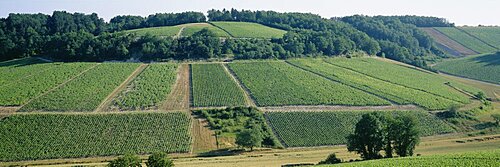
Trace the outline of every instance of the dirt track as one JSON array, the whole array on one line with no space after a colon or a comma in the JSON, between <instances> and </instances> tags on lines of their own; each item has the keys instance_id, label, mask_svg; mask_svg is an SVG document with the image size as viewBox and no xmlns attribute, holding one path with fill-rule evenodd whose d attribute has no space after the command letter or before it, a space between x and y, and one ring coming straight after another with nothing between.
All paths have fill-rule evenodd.
<instances>
[{"instance_id":1,"label":"dirt track","mask_svg":"<svg viewBox=\"0 0 500 167\"><path fill-rule=\"evenodd\" d=\"M176 81L174 86L172 90L169 94L163 105L159 108L169 111L167 110L189 110L190 87L190 74L189 65L187 64L181 64L178 68L178 72Z\"/></svg>"},{"instance_id":2,"label":"dirt track","mask_svg":"<svg viewBox=\"0 0 500 167\"><path fill-rule=\"evenodd\" d=\"M462 45L445 35L433 28L422 28L420 29L424 31L434 39L437 43L439 47L447 52L452 55L457 56L463 56L479 54L479 53L472 50Z\"/></svg>"}]
</instances>

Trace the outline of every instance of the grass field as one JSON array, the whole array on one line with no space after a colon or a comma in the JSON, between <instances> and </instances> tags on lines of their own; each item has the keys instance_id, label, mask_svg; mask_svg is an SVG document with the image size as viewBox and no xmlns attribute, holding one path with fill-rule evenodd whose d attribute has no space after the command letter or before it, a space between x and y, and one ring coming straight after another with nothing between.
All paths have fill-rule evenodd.
<instances>
[{"instance_id":1,"label":"grass field","mask_svg":"<svg viewBox=\"0 0 500 167\"><path fill-rule=\"evenodd\" d=\"M195 107L218 106L245 106L245 99L243 91L231 77L229 73L225 71L224 67L220 64L191 64L192 74L192 93L193 99L192 103Z\"/></svg>"},{"instance_id":2,"label":"grass field","mask_svg":"<svg viewBox=\"0 0 500 167\"><path fill-rule=\"evenodd\" d=\"M171 26L155 27L145 28L129 30L121 32L118 33L131 33L135 34L139 36L145 36L146 34L150 34L156 36L166 36L171 37L177 35L183 26L184 25L179 25L175 26Z\"/></svg>"},{"instance_id":3,"label":"grass field","mask_svg":"<svg viewBox=\"0 0 500 167\"><path fill-rule=\"evenodd\" d=\"M185 27L182 32L181 35L182 36L190 36L199 31L205 28L206 28L211 31L214 32L217 37L230 37L230 35L226 32L222 30L219 28L213 26L213 25L206 23L191 23L193 24L189 24L181 25L181 26Z\"/></svg>"},{"instance_id":4,"label":"grass field","mask_svg":"<svg viewBox=\"0 0 500 167\"><path fill-rule=\"evenodd\" d=\"M0 63L0 86L9 84L16 83L21 79L38 73L48 68L53 67L54 64L44 62L36 58L22 58L24 59L20 59L3 62Z\"/></svg>"},{"instance_id":5,"label":"grass field","mask_svg":"<svg viewBox=\"0 0 500 167\"><path fill-rule=\"evenodd\" d=\"M23 105L30 100L57 86L67 80L75 76L85 70L95 65L94 63L66 63L62 64L52 63L47 63L42 66L32 67L27 67L31 71L37 74L32 75L28 75L21 78L15 77L13 78L19 78L16 80L12 80L16 83L7 83L1 86L0 87L0 106L18 106ZM10 74L17 76L14 74L23 75L25 72L25 70L16 70L10 69L7 71L17 71Z\"/></svg>"},{"instance_id":6,"label":"grass field","mask_svg":"<svg viewBox=\"0 0 500 167\"><path fill-rule=\"evenodd\" d=\"M173 85L176 79L178 64L150 64L142 73L135 78L131 84L127 86L127 88L122 91L118 97L114 99L113 104L121 110L133 110L150 109L158 106L161 102L165 100Z\"/></svg>"},{"instance_id":7,"label":"grass field","mask_svg":"<svg viewBox=\"0 0 500 167\"><path fill-rule=\"evenodd\" d=\"M135 113L103 114L22 114L12 115L4 119L0 120L0 147L0 161L29 160L56 158L63 158L97 156L102 156L123 154L128 152L139 153L150 153L158 151L173 152L188 152L190 148L190 136L189 132L190 122L190 118L186 113L176 112L169 113Z\"/></svg>"},{"instance_id":8,"label":"grass field","mask_svg":"<svg viewBox=\"0 0 500 167\"><path fill-rule=\"evenodd\" d=\"M243 22L212 22L210 23L224 30L230 34L234 37L239 38L281 38L286 32L286 31L262 25L257 23Z\"/></svg>"},{"instance_id":9,"label":"grass field","mask_svg":"<svg viewBox=\"0 0 500 167\"><path fill-rule=\"evenodd\" d=\"M35 99L23 107L20 111L31 111L35 110L50 111L92 111L119 85L140 65L136 63L106 63L104 64L100 64L67 83L61 87L39 98Z\"/></svg>"},{"instance_id":10,"label":"grass field","mask_svg":"<svg viewBox=\"0 0 500 167\"><path fill-rule=\"evenodd\" d=\"M491 45L497 47L495 48L500 48L500 27L460 27L460 29L462 29L478 38L487 43Z\"/></svg>"},{"instance_id":11,"label":"grass field","mask_svg":"<svg viewBox=\"0 0 500 167\"><path fill-rule=\"evenodd\" d=\"M482 167L491 166L491 167L500 165L500 148L495 150L485 151L479 151L463 153L454 153L448 154L427 156L415 157L395 158L375 160L365 161L360 162L346 163L334 165L320 165L323 166L375 166L379 167L394 166L416 167L427 166L465 166L474 167L472 166Z\"/></svg>"},{"instance_id":12,"label":"grass field","mask_svg":"<svg viewBox=\"0 0 500 167\"><path fill-rule=\"evenodd\" d=\"M465 77L479 80L493 83L500 84L500 52L492 54L487 54L465 57L466 58L454 59L449 61L445 61L438 64L433 67L441 71L455 75L461 76Z\"/></svg>"},{"instance_id":13,"label":"grass field","mask_svg":"<svg viewBox=\"0 0 500 167\"><path fill-rule=\"evenodd\" d=\"M379 96L389 100L397 104L412 104L431 110L445 109L453 105L456 105L460 103L448 99L419 90L386 81L338 66L334 65L326 61L336 61L341 59L334 59L325 61L321 59L297 59L289 61L291 63L302 68L312 71L332 80L334 80L342 83ZM404 70L405 67L400 67L400 70ZM387 66L391 66L391 64L387 64ZM365 68L374 70L373 68Z\"/></svg>"},{"instance_id":14,"label":"grass field","mask_svg":"<svg viewBox=\"0 0 500 167\"><path fill-rule=\"evenodd\" d=\"M229 67L234 71L236 75L249 90L259 106L272 106L295 105L347 105L351 106L380 105L386 105L390 104L389 102L367 93L336 82L331 81L287 64L286 62L272 61L266 62L229 63Z\"/></svg>"},{"instance_id":15,"label":"grass field","mask_svg":"<svg viewBox=\"0 0 500 167\"><path fill-rule=\"evenodd\" d=\"M436 29L459 43L475 51L481 53L489 53L498 50L473 37L469 35L454 27L435 27L435 29Z\"/></svg>"},{"instance_id":16,"label":"grass field","mask_svg":"<svg viewBox=\"0 0 500 167\"><path fill-rule=\"evenodd\" d=\"M284 141L287 146L292 147L315 146L330 145L345 144L347 135L353 133L356 122L361 118L361 115L367 113L366 111L333 111L329 112L266 112L266 116L268 119L276 134ZM422 135L426 136L452 132L455 132L451 127L439 119L435 116L424 111L389 111L395 115L407 114L415 116L420 122Z\"/></svg>"}]
</instances>

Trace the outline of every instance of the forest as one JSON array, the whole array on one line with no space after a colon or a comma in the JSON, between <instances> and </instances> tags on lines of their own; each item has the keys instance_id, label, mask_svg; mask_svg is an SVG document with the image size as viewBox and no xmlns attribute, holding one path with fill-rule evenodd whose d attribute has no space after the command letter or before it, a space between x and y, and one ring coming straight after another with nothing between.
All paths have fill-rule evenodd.
<instances>
[{"instance_id":1,"label":"forest","mask_svg":"<svg viewBox=\"0 0 500 167\"><path fill-rule=\"evenodd\" d=\"M445 27L454 25L442 18L413 16L376 16L372 17L359 15L337 18L323 18L318 15L307 13L281 13L273 11L225 10L211 10L207 11L207 17L201 12L163 13L152 14L146 17L125 15L117 16L106 22L96 14L70 13L63 11L54 11L52 15L40 14L11 14L6 18L0 18L0 60L6 60L25 57L36 56L43 57L57 61L93 61L124 60L133 59L143 61L149 61L222 58L233 57L237 59L284 59L298 57L329 56L330 57L357 52L380 56L426 68L426 62L446 57L444 53L435 47L431 38L416 27ZM169 26L187 23L209 22L213 21L230 21L253 22L288 31L283 37L268 40L232 38L222 39L216 36L209 30L202 30L190 36L176 38L155 36L151 35L140 36L124 33L114 33L125 30L149 27Z\"/></svg>"}]
</instances>

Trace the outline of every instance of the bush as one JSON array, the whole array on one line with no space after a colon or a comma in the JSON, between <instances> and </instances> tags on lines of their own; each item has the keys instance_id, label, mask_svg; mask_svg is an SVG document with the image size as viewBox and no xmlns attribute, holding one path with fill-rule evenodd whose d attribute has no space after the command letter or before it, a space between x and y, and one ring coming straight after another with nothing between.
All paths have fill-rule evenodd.
<instances>
[{"instance_id":1,"label":"bush","mask_svg":"<svg viewBox=\"0 0 500 167\"><path fill-rule=\"evenodd\" d=\"M133 154L126 154L122 157L119 157L119 158L112 161L108 164L108 167L141 167L141 161L138 156L137 156Z\"/></svg>"},{"instance_id":2,"label":"bush","mask_svg":"<svg viewBox=\"0 0 500 167\"><path fill-rule=\"evenodd\" d=\"M324 160L319 162L318 164L334 164L343 162L340 160L342 159L337 158L335 153L330 154L327 158L327 159Z\"/></svg>"},{"instance_id":3,"label":"bush","mask_svg":"<svg viewBox=\"0 0 500 167\"><path fill-rule=\"evenodd\" d=\"M160 152L158 153L153 153L153 154L149 156L148 160L146 163L147 166L150 167L172 167L174 166L173 161L169 159L166 153Z\"/></svg>"}]
</instances>

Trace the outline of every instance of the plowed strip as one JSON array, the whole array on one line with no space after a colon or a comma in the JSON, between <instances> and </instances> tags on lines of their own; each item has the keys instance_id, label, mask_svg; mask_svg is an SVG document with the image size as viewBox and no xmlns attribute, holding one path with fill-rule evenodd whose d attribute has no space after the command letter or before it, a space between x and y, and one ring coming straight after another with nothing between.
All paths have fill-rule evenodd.
<instances>
[{"instance_id":1,"label":"plowed strip","mask_svg":"<svg viewBox=\"0 0 500 167\"><path fill-rule=\"evenodd\" d=\"M161 108L162 109L169 111L176 110L176 111L185 110L189 110L190 80L190 76L189 65L187 64L181 64L178 69L177 79L176 80L175 85L172 90L163 104Z\"/></svg>"},{"instance_id":2,"label":"plowed strip","mask_svg":"<svg viewBox=\"0 0 500 167\"><path fill-rule=\"evenodd\" d=\"M462 56L478 54L478 53L462 45L445 35L433 28L422 28L420 29L424 31L434 39L442 49L455 56Z\"/></svg>"}]
</instances>

